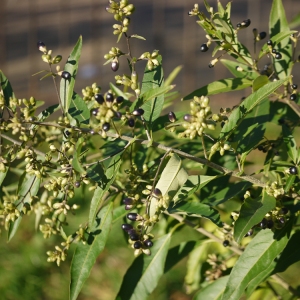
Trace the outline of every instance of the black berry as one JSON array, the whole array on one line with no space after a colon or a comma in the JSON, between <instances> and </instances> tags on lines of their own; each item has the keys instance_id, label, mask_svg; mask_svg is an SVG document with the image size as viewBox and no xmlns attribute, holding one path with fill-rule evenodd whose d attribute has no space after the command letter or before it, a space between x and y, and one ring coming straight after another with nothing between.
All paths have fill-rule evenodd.
<instances>
[{"instance_id":1,"label":"black berry","mask_svg":"<svg viewBox=\"0 0 300 300\"><path fill-rule=\"evenodd\" d=\"M281 213L285 215L286 214L288 213L289 209L285 207L282 207L280 211Z\"/></svg>"},{"instance_id":2,"label":"black berry","mask_svg":"<svg viewBox=\"0 0 300 300\"><path fill-rule=\"evenodd\" d=\"M100 105L104 103L104 98L102 94L95 94L95 96L94 96L96 101L100 104Z\"/></svg>"},{"instance_id":3,"label":"black berry","mask_svg":"<svg viewBox=\"0 0 300 300\"><path fill-rule=\"evenodd\" d=\"M95 117L98 113L98 109L93 109L92 112L92 113Z\"/></svg>"},{"instance_id":4,"label":"black berry","mask_svg":"<svg viewBox=\"0 0 300 300\"><path fill-rule=\"evenodd\" d=\"M282 57L282 56L278 51L275 56L276 59L281 59Z\"/></svg>"},{"instance_id":5,"label":"black berry","mask_svg":"<svg viewBox=\"0 0 300 300\"><path fill-rule=\"evenodd\" d=\"M44 42L40 41L39 42L38 40L37 45L38 50L43 51L45 50L45 46L46 47Z\"/></svg>"},{"instance_id":6,"label":"black berry","mask_svg":"<svg viewBox=\"0 0 300 300\"><path fill-rule=\"evenodd\" d=\"M272 40L268 40L267 43L268 46L272 46L273 44Z\"/></svg>"},{"instance_id":7,"label":"black berry","mask_svg":"<svg viewBox=\"0 0 300 300\"><path fill-rule=\"evenodd\" d=\"M162 193L160 189L156 188L155 188L153 192L156 197L162 197Z\"/></svg>"},{"instance_id":8,"label":"black berry","mask_svg":"<svg viewBox=\"0 0 300 300\"><path fill-rule=\"evenodd\" d=\"M119 65L118 61L113 61L111 65L112 72L113 71L115 72L119 69Z\"/></svg>"},{"instance_id":9,"label":"black berry","mask_svg":"<svg viewBox=\"0 0 300 300\"><path fill-rule=\"evenodd\" d=\"M76 188L79 188L80 186L80 181L76 181L74 185L75 185Z\"/></svg>"},{"instance_id":10,"label":"black berry","mask_svg":"<svg viewBox=\"0 0 300 300\"><path fill-rule=\"evenodd\" d=\"M275 53L273 54L277 53L277 50L276 49L272 49L272 53Z\"/></svg>"},{"instance_id":11,"label":"black berry","mask_svg":"<svg viewBox=\"0 0 300 300\"><path fill-rule=\"evenodd\" d=\"M240 28L246 28L251 24L251 20L250 19L246 19L248 20L244 20L243 22L237 24L237 27Z\"/></svg>"},{"instance_id":12,"label":"black berry","mask_svg":"<svg viewBox=\"0 0 300 300\"><path fill-rule=\"evenodd\" d=\"M125 99L121 96L119 96L116 98L116 102L119 104L121 104L124 100Z\"/></svg>"},{"instance_id":13,"label":"black berry","mask_svg":"<svg viewBox=\"0 0 300 300\"><path fill-rule=\"evenodd\" d=\"M122 224L121 227L123 230L128 232L128 231L133 229L133 226L130 224Z\"/></svg>"},{"instance_id":14,"label":"black berry","mask_svg":"<svg viewBox=\"0 0 300 300\"><path fill-rule=\"evenodd\" d=\"M148 239L143 242L144 244L147 248L151 248L153 246L153 242L149 239Z\"/></svg>"},{"instance_id":15,"label":"black berry","mask_svg":"<svg viewBox=\"0 0 300 300\"><path fill-rule=\"evenodd\" d=\"M61 75L61 77L67 80L70 80L71 78L71 74L67 71L63 71Z\"/></svg>"},{"instance_id":16,"label":"black berry","mask_svg":"<svg viewBox=\"0 0 300 300\"><path fill-rule=\"evenodd\" d=\"M208 47L206 43L204 44L202 44L200 48L201 53L202 52L204 52L208 51L209 48Z\"/></svg>"},{"instance_id":17,"label":"black berry","mask_svg":"<svg viewBox=\"0 0 300 300\"><path fill-rule=\"evenodd\" d=\"M223 243L224 248L225 247L229 246L229 244L230 244L228 240L224 240Z\"/></svg>"},{"instance_id":18,"label":"black berry","mask_svg":"<svg viewBox=\"0 0 300 300\"><path fill-rule=\"evenodd\" d=\"M168 113L168 117L170 122L175 122L176 121L176 117L174 113L174 111L173 113L172 111Z\"/></svg>"},{"instance_id":19,"label":"black berry","mask_svg":"<svg viewBox=\"0 0 300 300\"><path fill-rule=\"evenodd\" d=\"M185 120L183 121L190 122L192 121L192 116L190 114L186 114L186 116L185 114L183 119Z\"/></svg>"},{"instance_id":20,"label":"black berry","mask_svg":"<svg viewBox=\"0 0 300 300\"><path fill-rule=\"evenodd\" d=\"M246 233L245 237L247 237L253 235L253 229L251 229Z\"/></svg>"},{"instance_id":21,"label":"black berry","mask_svg":"<svg viewBox=\"0 0 300 300\"><path fill-rule=\"evenodd\" d=\"M297 168L294 166L289 168L289 173L292 175L296 175L298 172Z\"/></svg>"},{"instance_id":22,"label":"black berry","mask_svg":"<svg viewBox=\"0 0 300 300\"><path fill-rule=\"evenodd\" d=\"M128 197L129 198L124 198L123 200L123 204L128 205L130 205L134 203L134 200L133 199Z\"/></svg>"},{"instance_id":23,"label":"black berry","mask_svg":"<svg viewBox=\"0 0 300 300\"><path fill-rule=\"evenodd\" d=\"M258 36L258 39L261 40L265 38L267 34L265 33L267 32L260 32Z\"/></svg>"},{"instance_id":24,"label":"black berry","mask_svg":"<svg viewBox=\"0 0 300 300\"><path fill-rule=\"evenodd\" d=\"M291 102L292 101L296 101L297 97L297 95L295 94L291 94L290 97Z\"/></svg>"},{"instance_id":25,"label":"black berry","mask_svg":"<svg viewBox=\"0 0 300 300\"><path fill-rule=\"evenodd\" d=\"M129 238L133 241L139 241L140 237L140 235L136 233L133 233L129 235Z\"/></svg>"},{"instance_id":26,"label":"black berry","mask_svg":"<svg viewBox=\"0 0 300 300\"><path fill-rule=\"evenodd\" d=\"M138 214L136 213L128 213L127 216L128 219L132 221L136 221L138 216Z\"/></svg>"},{"instance_id":27,"label":"black berry","mask_svg":"<svg viewBox=\"0 0 300 300\"><path fill-rule=\"evenodd\" d=\"M280 224L285 224L285 218L284 217L280 217L278 220Z\"/></svg>"},{"instance_id":28,"label":"black berry","mask_svg":"<svg viewBox=\"0 0 300 300\"><path fill-rule=\"evenodd\" d=\"M114 97L112 93L107 93L106 96L106 101L109 102L113 102L114 101Z\"/></svg>"},{"instance_id":29,"label":"black berry","mask_svg":"<svg viewBox=\"0 0 300 300\"><path fill-rule=\"evenodd\" d=\"M118 111L116 111L115 114L116 117L120 119L121 119L122 115L122 113Z\"/></svg>"},{"instance_id":30,"label":"black berry","mask_svg":"<svg viewBox=\"0 0 300 300\"><path fill-rule=\"evenodd\" d=\"M140 249L142 247L142 243L140 241L136 241L133 246L134 246L135 249Z\"/></svg>"},{"instance_id":31,"label":"black berry","mask_svg":"<svg viewBox=\"0 0 300 300\"><path fill-rule=\"evenodd\" d=\"M267 228L267 223L268 221L264 218L263 218L259 225L262 229L263 229Z\"/></svg>"},{"instance_id":32,"label":"black berry","mask_svg":"<svg viewBox=\"0 0 300 300\"><path fill-rule=\"evenodd\" d=\"M105 122L102 126L102 128L105 132L109 130L110 128L110 124L106 122L106 124Z\"/></svg>"},{"instance_id":33,"label":"black berry","mask_svg":"<svg viewBox=\"0 0 300 300\"><path fill-rule=\"evenodd\" d=\"M211 62L208 66L209 68L213 68L214 66Z\"/></svg>"},{"instance_id":34,"label":"black berry","mask_svg":"<svg viewBox=\"0 0 300 300\"><path fill-rule=\"evenodd\" d=\"M278 120L279 125L283 125L285 122L285 120L281 118L281 119Z\"/></svg>"},{"instance_id":35,"label":"black berry","mask_svg":"<svg viewBox=\"0 0 300 300\"><path fill-rule=\"evenodd\" d=\"M274 224L273 220L268 220L267 223L267 228L271 229L274 225Z\"/></svg>"},{"instance_id":36,"label":"black berry","mask_svg":"<svg viewBox=\"0 0 300 300\"><path fill-rule=\"evenodd\" d=\"M135 110L131 113L135 116L140 116L144 114L144 110L141 108L139 108Z\"/></svg>"},{"instance_id":37,"label":"black berry","mask_svg":"<svg viewBox=\"0 0 300 300\"><path fill-rule=\"evenodd\" d=\"M129 118L131 119L128 119L128 123L129 127L134 127L135 125L135 120L133 118Z\"/></svg>"},{"instance_id":38,"label":"black berry","mask_svg":"<svg viewBox=\"0 0 300 300\"><path fill-rule=\"evenodd\" d=\"M297 84L292 84L291 88L294 89L294 90L298 88Z\"/></svg>"}]
</instances>

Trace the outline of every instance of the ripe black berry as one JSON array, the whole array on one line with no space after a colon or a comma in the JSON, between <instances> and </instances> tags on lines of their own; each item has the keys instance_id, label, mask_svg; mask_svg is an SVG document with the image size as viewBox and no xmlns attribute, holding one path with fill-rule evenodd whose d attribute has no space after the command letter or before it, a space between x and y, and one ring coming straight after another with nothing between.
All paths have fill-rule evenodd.
<instances>
[{"instance_id":1,"label":"ripe black berry","mask_svg":"<svg viewBox=\"0 0 300 300\"><path fill-rule=\"evenodd\" d=\"M136 221L138 216L138 214L136 213L128 213L127 216L128 219L132 221Z\"/></svg>"},{"instance_id":2,"label":"ripe black berry","mask_svg":"<svg viewBox=\"0 0 300 300\"><path fill-rule=\"evenodd\" d=\"M292 175L296 175L298 172L297 168L294 166L289 168L289 173Z\"/></svg>"},{"instance_id":3,"label":"ripe black berry","mask_svg":"<svg viewBox=\"0 0 300 300\"><path fill-rule=\"evenodd\" d=\"M144 110L141 108L139 108L135 110L131 113L135 116L140 116L144 114Z\"/></svg>"},{"instance_id":4,"label":"ripe black berry","mask_svg":"<svg viewBox=\"0 0 300 300\"><path fill-rule=\"evenodd\" d=\"M112 71L116 72L119 68L119 62L117 61L113 61L111 65L111 67Z\"/></svg>"},{"instance_id":5,"label":"ripe black berry","mask_svg":"<svg viewBox=\"0 0 300 300\"><path fill-rule=\"evenodd\" d=\"M125 99L121 96L119 96L116 98L116 102L119 104L121 104L124 100Z\"/></svg>"},{"instance_id":6,"label":"ripe black berry","mask_svg":"<svg viewBox=\"0 0 300 300\"><path fill-rule=\"evenodd\" d=\"M153 242L149 239L148 239L143 242L145 246L145 247L150 248L153 246Z\"/></svg>"},{"instance_id":7,"label":"ripe black berry","mask_svg":"<svg viewBox=\"0 0 300 300\"><path fill-rule=\"evenodd\" d=\"M223 243L224 248L225 247L229 246L229 244L230 244L228 240L224 240Z\"/></svg>"},{"instance_id":8,"label":"ripe black berry","mask_svg":"<svg viewBox=\"0 0 300 300\"><path fill-rule=\"evenodd\" d=\"M100 105L104 103L104 98L102 94L95 94L95 96L94 96L96 101L100 104Z\"/></svg>"},{"instance_id":9,"label":"ripe black berry","mask_svg":"<svg viewBox=\"0 0 300 300\"><path fill-rule=\"evenodd\" d=\"M282 57L282 56L278 51L275 56L276 59L281 59Z\"/></svg>"},{"instance_id":10,"label":"ripe black berry","mask_svg":"<svg viewBox=\"0 0 300 300\"><path fill-rule=\"evenodd\" d=\"M259 225L262 229L265 229L267 226L267 220L264 218L263 218Z\"/></svg>"},{"instance_id":11,"label":"ripe black berry","mask_svg":"<svg viewBox=\"0 0 300 300\"><path fill-rule=\"evenodd\" d=\"M296 101L297 97L297 95L295 94L291 94L290 97L291 102L292 101Z\"/></svg>"},{"instance_id":12,"label":"ripe black berry","mask_svg":"<svg viewBox=\"0 0 300 300\"><path fill-rule=\"evenodd\" d=\"M273 44L272 40L268 40L267 43L268 46L272 46Z\"/></svg>"},{"instance_id":13,"label":"ripe black berry","mask_svg":"<svg viewBox=\"0 0 300 300\"><path fill-rule=\"evenodd\" d=\"M129 235L129 238L133 241L139 241L140 237L140 235L136 233L133 233Z\"/></svg>"},{"instance_id":14,"label":"ripe black berry","mask_svg":"<svg viewBox=\"0 0 300 300\"><path fill-rule=\"evenodd\" d=\"M291 88L294 89L294 90L298 88L297 84L292 84Z\"/></svg>"},{"instance_id":15,"label":"ripe black berry","mask_svg":"<svg viewBox=\"0 0 300 300\"><path fill-rule=\"evenodd\" d=\"M260 32L258 36L258 39L261 40L265 38L267 34L265 33L267 32Z\"/></svg>"},{"instance_id":16,"label":"ripe black berry","mask_svg":"<svg viewBox=\"0 0 300 300\"><path fill-rule=\"evenodd\" d=\"M192 116L190 114L186 114L186 116L185 114L183 119L185 120L183 121L190 122L192 121Z\"/></svg>"},{"instance_id":17,"label":"ripe black berry","mask_svg":"<svg viewBox=\"0 0 300 300\"><path fill-rule=\"evenodd\" d=\"M285 224L285 218L284 217L280 217L278 220L280 224Z\"/></svg>"},{"instance_id":18,"label":"ripe black berry","mask_svg":"<svg viewBox=\"0 0 300 300\"><path fill-rule=\"evenodd\" d=\"M71 74L67 71L63 71L61 75L61 77L67 80L70 80L71 78Z\"/></svg>"},{"instance_id":19,"label":"ripe black berry","mask_svg":"<svg viewBox=\"0 0 300 300\"><path fill-rule=\"evenodd\" d=\"M237 24L237 27L240 28L246 28L251 24L251 20L250 19L246 19L248 20L244 20L243 22Z\"/></svg>"},{"instance_id":20,"label":"ripe black berry","mask_svg":"<svg viewBox=\"0 0 300 300\"><path fill-rule=\"evenodd\" d=\"M134 127L135 125L135 120L133 118L129 118L131 119L128 119L128 123L129 127Z\"/></svg>"},{"instance_id":21,"label":"ripe black berry","mask_svg":"<svg viewBox=\"0 0 300 300\"><path fill-rule=\"evenodd\" d=\"M281 119L278 120L279 125L283 125L285 122L285 120L281 118Z\"/></svg>"},{"instance_id":22,"label":"ripe black berry","mask_svg":"<svg viewBox=\"0 0 300 300\"><path fill-rule=\"evenodd\" d=\"M201 45L200 50L201 52L205 52L208 51L209 48L208 47L206 43L205 43Z\"/></svg>"},{"instance_id":23,"label":"ripe black berry","mask_svg":"<svg viewBox=\"0 0 300 300\"><path fill-rule=\"evenodd\" d=\"M281 213L285 215L286 214L288 213L289 209L285 207L282 207L280 211Z\"/></svg>"},{"instance_id":24,"label":"ripe black berry","mask_svg":"<svg viewBox=\"0 0 300 300\"><path fill-rule=\"evenodd\" d=\"M80 181L76 181L74 185L75 185L76 188L79 188L80 186Z\"/></svg>"},{"instance_id":25,"label":"ripe black berry","mask_svg":"<svg viewBox=\"0 0 300 300\"><path fill-rule=\"evenodd\" d=\"M173 113L172 111L168 113L168 117L170 122L175 122L176 121L176 117L174 113L174 111Z\"/></svg>"},{"instance_id":26,"label":"ripe black berry","mask_svg":"<svg viewBox=\"0 0 300 300\"><path fill-rule=\"evenodd\" d=\"M128 232L128 231L133 229L133 226L130 224L122 224L121 227L123 230Z\"/></svg>"},{"instance_id":27,"label":"ripe black berry","mask_svg":"<svg viewBox=\"0 0 300 300\"><path fill-rule=\"evenodd\" d=\"M123 200L123 204L128 205L130 205L134 203L134 200L133 199L128 197L129 198L124 198Z\"/></svg>"},{"instance_id":28,"label":"ripe black berry","mask_svg":"<svg viewBox=\"0 0 300 300\"><path fill-rule=\"evenodd\" d=\"M38 40L37 45L38 50L43 51L45 50L45 46L46 47L44 42L40 41L39 42Z\"/></svg>"},{"instance_id":29,"label":"ripe black berry","mask_svg":"<svg viewBox=\"0 0 300 300\"><path fill-rule=\"evenodd\" d=\"M134 244L134 248L136 249L140 249L142 246L142 245L141 241L136 241Z\"/></svg>"},{"instance_id":30,"label":"ripe black berry","mask_svg":"<svg viewBox=\"0 0 300 300\"><path fill-rule=\"evenodd\" d=\"M273 54L277 53L277 50L273 48L272 51L272 53L275 53Z\"/></svg>"},{"instance_id":31,"label":"ripe black berry","mask_svg":"<svg viewBox=\"0 0 300 300\"><path fill-rule=\"evenodd\" d=\"M211 62L208 66L209 68L213 68L214 66Z\"/></svg>"},{"instance_id":32,"label":"ripe black berry","mask_svg":"<svg viewBox=\"0 0 300 300\"><path fill-rule=\"evenodd\" d=\"M273 220L268 220L267 223L267 228L271 229L274 225L274 224Z\"/></svg>"},{"instance_id":33,"label":"ripe black berry","mask_svg":"<svg viewBox=\"0 0 300 300\"><path fill-rule=\"evenodd\" d=\"M156 188L155 188L153 192L156 197L162 197L162 193L160 189Z\"/></svg>"},{"instance_id":34,"label":"ripe black berry","mask_svg":"<svg viewBox=\"0 0 300 300\"><path fill-rule=\"evenodd\" d=\"M112 93L107 93L106 96L106 101L109 102L113 102L114 101L114 97Z\"/></svg>"},{"instance_id":35,"label":"ripe black berry","mask_svg":"<svg viewBox=\"0 0 300 300\"><path fill-rule=\"evenodd\" d=\"M122 113L118 111L116 111L115 114L116 117L120 119L121 119L122 115Z\"/></svg>"},{"instance_id":36,"label":"ripe black berry","mask_svg":"<svg viewBox=\"0 0 300 300\"><path fill-rule=\"evenodd\" d=\"M251 229L246 233L245 237L251 236L253 233L253 229Z\"/></svg>"},{"instance_id":37,"label":"ripe black berry","mask_svg":"<svg viewBox=\"0 0 300 300\"><path fill-rule=\"evenodd\" d=\"M109 130L110 128L110 124L106 122L106 124L105 122L102 126L102 128L105 132Z\"/></svg>"},{"instance_id":38,"label":"ripe black berry","mask_svg":"<svg viewBox=\"0 0 300 300\"><path fill-rule=\"evenodd\" d=\"M92 112L93 115L96 116L98 112L98 109L93 109Z\"/></svg>"}]
</instances>

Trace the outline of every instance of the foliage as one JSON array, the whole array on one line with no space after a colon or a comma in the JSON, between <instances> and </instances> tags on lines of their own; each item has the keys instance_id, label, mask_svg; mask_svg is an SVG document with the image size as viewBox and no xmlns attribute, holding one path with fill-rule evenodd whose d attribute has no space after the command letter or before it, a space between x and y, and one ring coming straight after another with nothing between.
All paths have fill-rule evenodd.
<instances>
[{"instance_id":1,"label":"foliage","mask_svg":"<svg viewBox=\"0 0 300 300\"><path fill-rule=\"evenodd\" d=\"M175 87L172 83L181 68L177 68L165 79L162 57L157 49L134 57L130 45L133 39L145 39L137 34L128 34L134 6L126 0L108 2L107 12L114 15L113 35L126 40L128 49L123 50L113 46L105 56L106 64L111 64L112 71L117 72L121 61L128 62L128 74L115 75L116 82L105 92L95 83L82 90L82 95L74 91L83 37L79 38L62 71L58 65L63 58L59 55L54 56L42 41L38 41L38 48L49 69L42 78L52 77L57 92L58 104L38 110L44 104L33 97L29 99L17 98L8 79L1 71L0 116L1 139L0 168L1 197L0 208L1 224L10 242L28 215L35 214L35 225L46 239L56 236L62 240L48 252L48 262L54 262L59 266L66 260L71 246L76 245L70 269L70 299L77 299L99 255L104 251L107 242L114 239L113 228L119 225L135 258L119 285L120 289L115 295L116 299L147 299L159 284L161 276L186 257L186 291L196 299L238 299L255 295L260 299L266 293L277 295L274 281L287 291L282 299L299 298L299 291L293 288L277 274L300 260L297 239L298 234L300 153L296 136L300 121L299 94L292 75L300 57L295 58L298 32L289 28L281 0L274 0L270 16L270 38L264 45L261 41L268 35L254 28L254 54L239 41L239 35L251 25L250 18L233 26L230 19L231 1L225 7L218 1L217 12L204 0L207 13L201 12L197 4L188 14L198 18L198 23L206 33L207 42L200 47L203 52L215 45L208 67L213 68L219 61L231 72L233 77L218 80L194 91L181 99L189 102L189 112L164 111L179 94L170 91ZM209 95L248 89L250 94L235 107L220 108L219 112L211 112ZM256 161L252 159L259 151L266 153L264 163L255 174L249 174L248 165ZM182 234L176 245L172 244L174 236L188 226L200 235L190 240ZM136 70L136 64L146 62L146 67L141 80ZM79 222L73 217L75 211L85 213ZM80 196L88 205L88 212L80 207ZM68 227L69 220L77 229Z\"/></svg>"}]
</instances>

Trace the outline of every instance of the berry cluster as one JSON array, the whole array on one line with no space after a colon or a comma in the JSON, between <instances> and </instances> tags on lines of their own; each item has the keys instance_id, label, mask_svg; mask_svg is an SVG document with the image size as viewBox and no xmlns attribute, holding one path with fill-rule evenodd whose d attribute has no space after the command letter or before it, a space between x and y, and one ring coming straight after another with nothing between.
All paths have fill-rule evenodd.
<instances>
[{"instance_id":1,"label":"berry cluster","mask_svg":"<svg viewBox=\"0 0 300 300\"><path fill-rule=\"evenodd\" d=\"M197 97L195 96L192 102L190 102L191 113L184 116L184 121L183 126L186 130L178 135L181 137L188 137L193 140L197 136L202 136L205 129L214 130L215 128L216 122L210 118L208 118L211 114L211 109L209 105L209 98L205 96Z\"/></svg>"}]
</instances>

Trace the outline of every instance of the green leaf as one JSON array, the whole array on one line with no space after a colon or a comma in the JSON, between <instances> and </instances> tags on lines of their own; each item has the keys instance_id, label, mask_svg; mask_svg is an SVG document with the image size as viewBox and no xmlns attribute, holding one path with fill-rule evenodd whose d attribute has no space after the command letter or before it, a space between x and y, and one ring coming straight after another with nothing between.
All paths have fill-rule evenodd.
<instances>
[{"instance_id":1,"label":"green leaf","mask_svg":"<svg viewBox=\"0 0 300 300\"><path fill-rule=\"evenodd\" d=\"M295 27L300 26L300 13L298 13L292 20L289 24L289 27L292 28L297 28Z\"/></svg>"},{"instance_id":2,"label":"green leaf","mask_svg":"<svg viewBox=\"0 0 300 300\"><path fill-rule=\"evenodd\" d=\"M81 154L81 150L83 143L84 145L85 139L82 137L80 137L77 141L75 146L75 150L73 156L72 165L75 170L81 173L84 173L85 171L80 162L79 158Z\"/></svg>"},{"instance_id":3,"label":"green leaf","mask_svg":"<svg viewBox=\"0 0 300 300\"><path fill-rule=\"evenodd\" d=\"M279 78L279 79L283 79L291 74L291 67L293 64L292 54L293 50L292 43L289 37L287 37L280 42L276 44L276 47L281 50L282 59L279 60L275 59L274 62L274 68ZM279 33L284 32L290 31L287 19L286 20L285 10L281 0L274 0L272 4L272 8L271 9L269 22L270 34L271 37Z\"/></svg>"},{"instance_id":4,"label":"green leaf","mask_svg":"<svg viewBox=\"0 0 300 300\"><path fill-rule=\"evenodd\" d=\"M288 156L289 156L292 161L296 164L298 161L298 154L297 145L295 140L288 126L287 126L283 124L282 127L282 131L284 143L287 149Z\"/></svg>"},{"instance_id":5,"label":"green leaf","mask_svg":"<svg viewBox=\"0 0 300 300\"><path fill-rule=\"evenodd\" d=\"M264 75L261 75L257 77L253 82L252 88L252 92L254 92L261 88L262 86L266 85L269 81L269 80L268 76Z\"/></svg>"},{"instance_id":6,"label":"green leaf","mask_svg":"<svg viewBox=\"0 0 300 300\"><path fill-rule=\"evenodd\" d=\"M287 226L275 233L268 229L261 230L248 245L234 266L231 272L223 295L222 300L237 300L241 297L250 281L264 272L285 247L288 241L288 238L286 232Z\"/></svg>"},{"instance_id":7,"label":"green leaf","mask_svg":"<svg viewBox=\"0 0 300 300\"><path fill-rule=\"evenodd\" d=\"M220 220L220 216L218 211L210 206L209 205L194 201L188 202L184 201L177 204L171 208L168 209L169 213L174 213L191 216L192 217L202 217L206 218L210 220L218 226L220 227L222 226L222 222Z\"/></svg>"},{"instance_id":8,"label":"green leaf","mask_svg":"<svg viewBox=\"0 0 300 300\"><path fill-rule=\"evenodd\" d=\"M30 200L31 196L36 196L38 192L40 187L41 181L42 180L33 175L29 176L25 174L24 180L23 180L18 192L18 200L14 203L19 204L17 208L21 213L23 207L25 203L29 203L32 201ZM8 233L8 242L11 240L16 233L19 226L22 220L22 216L20 215L16 220L15 222L11 222L9 226Z\"/></svg>"},{"instance_id":9,"label":"green leaf","mask_svg":"<svg viewBox=\"0 0 300 300\"><path fill-rule=\"evenodd\" d=\"M246 78L250 80L253 80L259 76L260 75L247 65L242 63L230 60L225 59L221 59L220 61L235 77L240 78Z\"/></svg>"},{"instance_id":10,"label":"green leaf","mask_svg":"<svg viewBox=\"0 0 300 300\"><path fill-rule=\"evenodd\" d=\"M81 54L82 42L82 37L80 36L67 61L64 70L67 71L71 74L71 78L69 81L63 78L61 79L60 84L60 97L64 112L67 114L69 110L69 109L73 96L75 81L76 76L78 71L78 62Z\"/></svg>"},{"instance_id":11,"label":"green leaf","mask_svg":"<svg viewBox=\"0 0 300 300\"><path fill-rule=\"evenodd\" d=\"M90 166L86 171L89 179L90 179L99 184L99 186L103 187L107 183L107 179L104 173L104 172L103 168L99 162L98 162Z\"/></svg>"},{"instance_id":12,"label":"green leaf","mask_svg":"<svg viewBox=\"0 0 300 300\"><path fill-rule=\"evenodd\" d=\"M115 155L117 156L114 156L110 163L110 164L106 170L105 175L106 181L102 183L104 184L98 186L95 191L93 197L91 201L89 215L89 227L90 229L95 219L96 215L101 203L103 202L103 198L105 194L109 189L111 185L114 181L116 177L122 161L120 155Z\"/></svg>"},{"instance_id":13,"label":"green leaf","mask_svg":"<svg viewBox=\"0 0 300 300\"><path fill-rule=\"evenodd\" d=\"M198 97L211 95L239 90L244 89L251 86L252 85L252 81L244 78L227 78L229 79L224 79L213 82L201 88L196 90L183 98L180 100L188 100L193 99L195 95L196 96Z\"/></svg>"},{"instance_id":14,"label":"green leaf","mask_svg":"<svg viewBox=\"0 0 300 300\"><path fill-rule=\"evenodd\" d=\"M154 244L151 250L151 256L141 255L135 259L133 263L127 271L123 279L122 285L116 298L118 300L136 300L147 299L147 298L155 288L164 272L164 267L166 259L171 238L171 233L163 236L154 242Z\"/></svg>"},{"instance_id":15,"label":"green leaf","mask_svg":"<svg viewBox=\"0 0 300 300\"><path fill-rule=\"evenodd\" d=\"M181 187L173 198L173 202L176 204L181 201L185 200L196 191L200 189L210 182L211 181L217 178L218 176L195 175L190 175L187 179L182 187Z\"/></svg>"},{"instance_id":16,"label":"green leaf","mask_svg":"<svg viewBox=\"0 0 300 300\"><path fill-rule=\"evenodd\" d=\"M238 127L240 123L252 109L254 109L259 103L265 99L280 87L284 83L289 79L287 78L285 79L279 80L275 82L271 82L265 85L255 92L246 98L237 108L233 110L227 121L223 127L221 131L220 137L222 137L233 131Z\"/></svg>"},{"instance_id":17,"label":"green leaf","mask_svg":"<svg viewBox=\"0 0 300 300\"><path fill-rule=\"evenodd\" d=\"M134 35L130 35L130 37L137 38L137 39L146 40L145 38L136 34L132 34Z\"/></svg>"},{"instance_id":18,"label":"green leaf","mask_svg":"<svg viewBox=\"0 0 300 300\"><path fill-rule=\"evenodd\" d=\"M112 220L112 212L113 202L104 207L97 216L96 222L97 224L91 230L85 245L81 243L77 246L72 260L71 269L70 296L70 300L76 300L86 280L89 276L91 270L96 261L97 258L104 248L108 237Z\"/></svg>"},{"instance_id":19,"label":"green leaf","mask_svg":"<svg viewBox=\"0 0 300 300\"><path fill-rule=\"evenodd\" d=\"M220 300L222 296L226 286L229 276L223 276L199 291L200 292L196 293L193 299L194 300L201 300L205 299L214 300Z\"/></svg>"},{"instance_id":20,"label":"green leaf","mask_svg":"<svg viewBox=\"0 0 300 300\"><path fill-rule=\"evenodd\" d=\"M77 122L83 124L88 125L89 123L90 116L90 112L86 104L82 98L76 93L74 92L72 97L68 111L72 118L77 120Z\"/></svg>"},{"instance_id":21,"label":"green leaf","mask_svg":"<svg viewBox=\"0 0 300 300\"><path fill-rule=\"evenodd\" d=\"M9 166L6 166L6 167L4 172L0 172L0 186L1 186L8 172L9 168Z\"/></svg>"},{"instance_id":22,"label":"green leaf","mask_svg":"<svg viewBox=\"0 0 300 300\"><path fill-rule=\"evenodd\" d=\"M239 216L234 225L234 238L237 243L241 243L242 240L246 234L250 229L261 221L268 212L275 208L276 204L276 199L268 194L264 191L262 196L255 199L250 198L246 198L241 208Z\"/></svg>"},{"instance_id":23,"label":"green leaf","mask_svg":"<svg viewBox=\"0 0 300 300\"><path fill-rule=\"evenodd\" d=\"M158 118L162 110L164 103L164 94L167 92L169 87L164 87L164 77L162 65L162 58L159 54L158 58L159 65L154 67L151 71L148 68L146 64L146 66L142 82L140 99L143 101L143 105L141 106L144 110L144 114L143 116L146 121L150 123L150 128L153 121Z\"/></svg>"},{"instance_id":24,"label":"green leaf","mask_svg":"<svg viewBox=\"0 0 300 300\"><path fill-rule=\"evenodd\" d=\"M0 72L0 81L1 87L0 91L2 89L5 102L5 105L9 107L9 99L15 97L12 87L9 81L6 77L2 71L1 69Z\"/></svg>"},{"instance_id":25,"label":"green leaf","mask_svg":"<svg viewBox=\"0 0 300 300\"><path fill-rule=\"evenodd\" d=\"M170 86L177 76L181 70L182 70L183 66L177 66L170 74L164 82L164 86Z\"/></svg>"}]
</instances>

